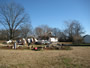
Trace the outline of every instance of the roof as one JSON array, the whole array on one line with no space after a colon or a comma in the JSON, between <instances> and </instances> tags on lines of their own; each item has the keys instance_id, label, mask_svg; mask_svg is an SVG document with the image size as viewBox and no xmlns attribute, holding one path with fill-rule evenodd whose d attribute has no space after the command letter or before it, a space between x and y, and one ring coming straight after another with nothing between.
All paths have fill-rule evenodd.
<instances>
[{"instance_id":1,"label":"roof","mask_svg":"<svg viewBox=\"0 0 90 68\"><path fill-rule=\"evenodd\" d=\"M58 38L55 36L49 36L51 37Z\"/></svg>"},{"instance_id":2,"label":"roof","mask_svg":"<svg viewBox=\"0 0 90 68\"><path fill-rule=\"evenodd\" d=\"M90 35L86 35L82 37L85 38L85 37L90 36Z\"/></svg>"}]
</instances>

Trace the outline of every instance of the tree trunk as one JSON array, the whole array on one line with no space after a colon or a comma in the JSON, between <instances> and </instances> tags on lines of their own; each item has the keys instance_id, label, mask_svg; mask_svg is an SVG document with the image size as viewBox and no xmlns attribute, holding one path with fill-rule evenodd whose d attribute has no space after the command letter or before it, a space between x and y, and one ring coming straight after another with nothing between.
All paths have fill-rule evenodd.
<instances>
[{"instance_id":1,"label":"tree trunk","mask_svg":"<svg viewBox=\"0 0 90 68\"><path fill-rule=\"evenodd\" d=\"M12 41L13 37L13 29L10 29L10 38Z\"/></svg>"}]
</instances>

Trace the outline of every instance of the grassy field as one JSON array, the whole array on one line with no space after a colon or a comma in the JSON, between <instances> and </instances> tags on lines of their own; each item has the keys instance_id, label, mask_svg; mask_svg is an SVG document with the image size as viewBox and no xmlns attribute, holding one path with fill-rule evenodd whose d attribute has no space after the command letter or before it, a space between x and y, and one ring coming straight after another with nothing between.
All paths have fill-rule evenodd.
<instances>
[{"instance_id":1,"label":"grassy field","mask_svg":"<svg viewBox=\"0 0 90 68\"><path fill-rule=\"evenodd\" d=\"M55 50L39 51L23 50L5 50L1 49L0 52L0 68L90 68L90 47L73 47L73 50Z\"/></svg>"}]
</instances>

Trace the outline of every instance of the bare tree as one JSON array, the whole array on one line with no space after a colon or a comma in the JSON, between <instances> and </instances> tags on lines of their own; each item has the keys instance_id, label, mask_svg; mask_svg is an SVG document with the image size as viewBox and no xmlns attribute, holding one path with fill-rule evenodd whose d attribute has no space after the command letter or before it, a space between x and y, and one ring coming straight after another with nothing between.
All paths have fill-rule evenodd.
<instances>
[{"instance_id":1,"label":"bare tree","mask_svg":"<svg viewBox=\"0 0 90 68\"><path fill-rule=\"evenodd\" d=\"M61 35L61 30L58 28L53 28L52 30L52 34L57 37L60 37Z\"/></svg>"},{"instance_id":2,"label":"bare tree","mask_svg":"<svg viewBox=\"0 0 90 68\"><path fill-rule=\"evenodd\" d=\"M39 27L41 27L43 31L43 35L49 35L47 34L51 33L52 29L53 28L51 28L47 25L42 25Z\"/></svg>"},{"instance_id":3,"label":"bare tree","mask_svg":"<svg viewBox=\"0 0 90 68\"><path fill-rule=\"evenodd\" d=\"M10 39L13 39L14 37L15 30L17 30L20 25L24 23L24 24L28 21L28 17L26 13L24 12L24 8L22 6L15 3L8 3L6 4L0 5L0 22L8 31Z\"/></svg>"},{"instance_id":4,"label":"bare tree","mask_svg":"<svg viewBox=\"0 0 90 68\"><path fill-rule=\"evenodd\" d=\"M45 25L42 25L35 28L35 34L39 36L46 35L48 35L51 31L52 30L49 26Z\"/></svg>"},{"instance_id":5,"label":"bare tree","mask_svg":"<svg viewBox=\"0 0 90 68\"><path fill-rule=\"evenodd\" d=\"M6 30L2 29L0 31L0 40L6 40L4 39L8 40L8 34Z\"/></svg>"},{"instance_id":6,"label":"bare tree","mask_svg":"<svg viewBox=\"0 0 90 68\"><path fill-rule=\"evenodd\" d=\"M40 27L36 27L34 31L35 31L35 35L37 36L41 36L43 33L43 29Z\"/></svg>"},{"instance_id":7,"label":"bare tree","mask_svg":"<svg viewBox=\"0 0 90 68\"><path fill-rule=\"evenodd\" d=\"M73 37L75 36L80 37L84 32L83 28L79 22L75 20L74 20L70 22L67 21L66 24L67 28L65 30L67 36L68 36L70 41L73 41Z\"/></svg>"},{"instance_id":8,"label":"bare tree","mask_svg":"<svg viewBox=\"0 0 90 68\"><path fill-rule=\"evenodd\" d=\"M32 34L32 25L30 24L26 24L22 26L20 26L20 31L21 33L20 32L21 37L25 38L30 34Z\"/></svg>"}]
</instances>

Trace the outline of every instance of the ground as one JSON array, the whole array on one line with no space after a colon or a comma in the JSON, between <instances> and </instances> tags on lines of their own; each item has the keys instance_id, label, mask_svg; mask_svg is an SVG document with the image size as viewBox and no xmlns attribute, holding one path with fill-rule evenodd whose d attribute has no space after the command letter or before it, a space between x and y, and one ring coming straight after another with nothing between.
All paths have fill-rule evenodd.
<instances>
[{"instance_id":1,"label":"ground","mask_svg":"<svg viewBox=\"0 0 90 68\"><path fill-rule=\"evenodd\" d=\"M49 50L39 51L23 50L8 50L0 49L0 68L90 68L90 47L73 47L72 46L73 50Z\"/></svg>"}]
</instances>

